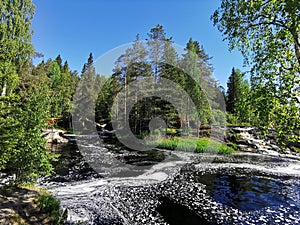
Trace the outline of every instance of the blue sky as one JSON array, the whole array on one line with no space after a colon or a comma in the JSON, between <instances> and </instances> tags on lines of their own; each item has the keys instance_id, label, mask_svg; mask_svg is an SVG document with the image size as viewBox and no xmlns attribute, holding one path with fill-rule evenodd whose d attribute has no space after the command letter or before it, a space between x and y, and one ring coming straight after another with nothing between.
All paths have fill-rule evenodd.
<instances>
[{"instance_id":1,"label":"blue sky","mask_svg":"<svg viewBox=\"0 0 300 225\"><path fill-rule=\"evenodd\" d=\"M243 59L240 53L236 51L229 52L227 42L223 42L221 33L213 25L210 17L213 12L219 5L220 1L214 0L139 0L33 0L36 9L32 25L34 32L32 41L36 51L44 54L44 59L52 58L53 60L59 53L63 60L67 60L71 69L81 71L83 65L87 60L89 54L91 51L96 59L107 52L121 45L134 41L137 33L140 33L141 40L147 38L147 33L159 23L163 25L168 37L173 37L173 41L179 45L185 46L190 37L200 42L208 54L214 58L210 61L214 69L214 76L224 87L231 72L232 67L239 68L243 71ZM37 63L40 59L34 61Z\"/></svg>"}]
</instances>

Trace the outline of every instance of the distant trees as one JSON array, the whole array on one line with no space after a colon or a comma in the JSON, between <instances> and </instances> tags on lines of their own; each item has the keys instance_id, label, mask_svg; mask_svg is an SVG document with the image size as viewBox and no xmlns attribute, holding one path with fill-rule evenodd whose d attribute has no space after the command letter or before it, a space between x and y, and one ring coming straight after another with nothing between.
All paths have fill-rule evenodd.
<instances>
[{"instance_id":1,"label":"distant trees","mask_svg":"<svg viewBox=\"0 0 300 225\"><path fill-rule=\"evenodd\" d=\"M79 78L76 71L70 71L67 60L62 67L61 62L62 60L60 55L58 55L55 60L49 59L46 63L43 61L33 68L30 77L27 81L27 87L30 86L36 88L37 86L44 85L47 87L45 91L49 92L49 117L55 118L59 118L58 124L62 127L66 129L71 128L71 123L72 101L76 88Z\"/></svg>"},{"instance_id":2,"label":"distant trees","mask_svg":"<svg viewBox=\"0 0 300 225\"><path fill-rule=\"evenodd\" d=\"M212 17L213 22L224 35L229 42L230 49L237 48L241 51L245 58L245 62L251 66L251 103L253 110L253 124L267 128L275 128L282 143L289 141L299 140L300 118L299 106L300 84L300 23L299 16L300 2L295 0L263 1L259 1L251 0L247 1L233 0L222 0L221 6L215 11Z\"/></svg>"},{"instance_id":3,"label":"distant trees","mask_svg":"<svg viewBox=\"0 0 300 225\"><path fill-rule=\"evenodd\" d=\"M96 74L93 57L92 53L90 53L87 62L83 66L80 78L80 83L79 81L76 88L76 92L73 97L73 108L72 112L73 120L73 124L77 131L81 131L83 133L89 133L95 130L96 125L95 122L95 118L100 118L99 116L107 112L104 108L100 109L97 107L99 103L98 99L102 100L107 101L108 96L105 90L106 86L104 84L106 80L105 77Z\"/></svg>"},{"instance_id":4,"label":"distant trees","mask_svg":"<svg viewBox=\"0 0 300 225\"><path fill-rule=\"evenodd\" d=\"M132 46L127 49L117 60L112 77L108 79L100 93L97 103L96 111L98 120L105 119L112 119L107 106L111 106L114 100L118 109L110 109L114 112L115 120L124 122L128 121L133 132L139 134L147 130L148 124L151 119L158 117L164 119L168 128L184 128L186 134L199 132L191 129L200 126L200 124L212 124L214 120L212 111L218 108L216 101L217 97L216 93L220 90L215 86L216 82L212 77L212 69L208 62L210 58L205 52L203 47L196 41L189 39L184 55L178 55L172 43L172 38L167 37L163 26L159 24L150 30L146 44L140 41L138 35ZM190 98L182 99L178 98L177 104L180 105L180 109L185 109L185 117L179 118L178 110L168 100L178 95L178 91L168 89L168 87L162 88L161 84L167 79L177 84L183 90L187 93ZM144 90L140 87L130 85L135 81L140 81L152 77L155 82L152 90ZM147 92L152 92L155 96L139 100L139 96ZM127 104L130 100L135 102L134 108L130 109ZM196 111L191 107L192 103L197 107ZM157 97L163 92L164 97ZM116 95L122 90L122 94Z\"/></svg>"}]
</instances>

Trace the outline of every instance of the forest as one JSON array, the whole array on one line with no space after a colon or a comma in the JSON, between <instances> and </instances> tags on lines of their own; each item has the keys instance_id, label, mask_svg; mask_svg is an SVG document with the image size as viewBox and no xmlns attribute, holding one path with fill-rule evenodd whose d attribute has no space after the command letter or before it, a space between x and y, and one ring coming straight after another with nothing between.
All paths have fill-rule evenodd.
<instances>
[{"instance_id":1,"label":"forest","mask_svg":"<svg viewBox=\"0 0 300 225\"><path fill-rule=\"evenodd\" d=\"M42 53L36 52L31 42L32 34L31 22L34 15L34 6L30 0L22 1L1 1L0 58L0 169L14 175L16 183L34 181L37 177L50 174L53 169L51 163L55 158L45 146L45 141L42 137L43 130L50 125L46 123L52 118L58 118L57 126L72 133L73 123L72 116L79 115L76 126L81 126L82 134L88 134L91 127L107 123L107 129L125 127L127 123L133 134L140 138L149 135L149 122L154 118L162 118L165 122L165 126L158 125L154 128L164 127L167 138L181 133L184 137L199 137L199 131L201 127L216 125L220 126L237 125L261 127L264 135L267 135L270 129L275 129L278 135L278 142L283 146L291 142L299 141L299 82L300 64L299 47L299 10L295 12L293 4L300 4L295 1L287 1L285 12L290 15L291 23L286 23L283 17L276 17L277 2L270 7L266 5L260 9L254 4L251 12L240 3L230 10L231 4L223 4L212 16L211 20L226 37L232 49L239 48L245 56L245 61L251 65L250 80L239 68L233 68L231 74L223 74L229 76L226 91L213 76L213 66L210 62L211 57L205 51L205 47L191 37L186 44L183 54L177 52L174 46L172 37L168 37L164 27L159 24L149 30L147 41L141 41L138 33L132 44L118 59L110 77L106 77L96 73L93 54L88 56L81 72L74 71L69 67L67 59L62 59L59 53L55 59L49 59L34 66L32 59L42 57ZM141 84L151 78L153 82L153 86L140 87L133 84ZM175 85L178 89L170 88L165 81ZM181 89L187 96L179 95ZM150 91L156 95L146 94Z\"/></svg>"}]
</instances>

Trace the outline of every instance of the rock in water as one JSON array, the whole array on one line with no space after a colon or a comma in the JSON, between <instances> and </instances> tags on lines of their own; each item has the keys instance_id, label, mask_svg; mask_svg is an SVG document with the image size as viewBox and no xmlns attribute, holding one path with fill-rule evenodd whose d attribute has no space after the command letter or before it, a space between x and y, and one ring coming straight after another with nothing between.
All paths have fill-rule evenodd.
<instances>
[{"instance_id":1,"label":"rock in water","mask_svg":"<svg viewBox=\"0 0 300 225\"><path fill-rule=\"evenodd\" d=\"M66 138L62 137L63 133L65 133L65 131L57 129L46 129L44 133L43 132L42 137L46 138L48 144L49 143L57 144L60 143L66 143L69 141Z\"/></svg>"}]
</instances>

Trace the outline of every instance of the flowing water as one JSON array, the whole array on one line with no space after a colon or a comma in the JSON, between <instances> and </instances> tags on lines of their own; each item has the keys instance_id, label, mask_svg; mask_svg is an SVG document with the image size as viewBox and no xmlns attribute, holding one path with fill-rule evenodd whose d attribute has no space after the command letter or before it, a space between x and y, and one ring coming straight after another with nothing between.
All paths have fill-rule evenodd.
<instances>
[{"instance_id":1,"label":"flowing water","mask_svg":"<svg viewBox=\"0 0 300 225\"><path fill-rule=\"evenodd\" d=\"M113 157L116 163L98 163L96 167L86 162L86 158L82 155L75 144L68 144L59 149L61 156L59 161L55 166L57 174L44 180L41 186L46 187L60 200L63 208L68 209L68 223L74 223L80 221L84 224L164 224L178 225L201 224L299 224L300 210L300 162L298 157L285 155L273 156L245 153L224 156L202 155L185 152L156 151L144 153L132 151L113 144L105 144L100 147L90 145L86 147L103 151Z\"/></svg>"},{"instance_id":2,"label":"flowing water","mask_svg":"<svg viewBox=\"0 0 300 225\"><path fill-rule=\"evenodd\" d=\"M213 174L210 173L199 176L198 182L205 184L210 194L215 201L222 203L242 211L249 211L260 210L266 207L277 207L281 206L286 207L290 206L294 210L300 210L300 203L296 194L300 192L300 186L298 181L291 177L277 177L274 175L266 175L258 172L246 173L236 170L234 174L225 174L221 172Z\"/></svg>"}]
</instances>

